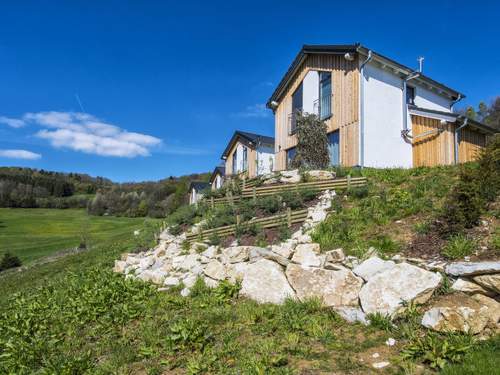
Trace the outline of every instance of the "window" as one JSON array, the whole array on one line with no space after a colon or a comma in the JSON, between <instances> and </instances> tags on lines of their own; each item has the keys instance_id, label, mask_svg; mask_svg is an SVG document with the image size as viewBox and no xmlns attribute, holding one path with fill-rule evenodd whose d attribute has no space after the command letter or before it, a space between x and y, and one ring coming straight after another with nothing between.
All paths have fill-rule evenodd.
<instances>
[{"instance_id":1,"label":"window","mask_svg":"<svg viewBox=\"0 0 500 375\"><path fill-rule=\"evenodd\" d=\"M415 101L415 88L411 86L407 86L406 89L406 103L414 105L415 104L414 99Z\"/></svg>"},{"instance_id":2,"label":"window","mask_svg":"<svg viewBox=\"0 0 500 375\"><path fill-rule=\"evenodd\" d=\"M291 164L296 155L296 148L295 147L288 149L286 152L287 158L286 162L287 168L288 170L291 166Z\"/></svg>"},{"instance_id":3,"label":"window","mask_svg":"<svg viewBox=\"0 0 500 375\"><path fill-rule=\"evenodd\" d=\"M238 169L237 168L237 150L236 148L232 156L232 171L233 175L237 174Z\"/></svg>"},{"instance_id":4,"label":"window","mask_svg":"<svg viewBox=\"0 0 500 375\"><path fill-rule=\"evenodd\" d=\"M302 112L303 106L303 87L302 83L301 83L292 96L292 112L290 115L289 132L290 136L291 134L295 134L296 128L296 117L297 113Z\"/></svg>"},{"instance_id":5,"label":"window","mask_svg":"<svg viewBox=\"0 0 500 375\"><path fill-rule=\"evenodd\" d=\"M245 147L243 147L243 166L242 170L245 171L247 171L248 167L247 148Z\"/></svg>"},{"instance_id":6,"label":"window","mask_svg":"<svg viewBox=\"0 0 500 375\"><path fill-rule=\"evenodd\" d=\"M332 115L331 110L331 101L332 91L331 76L331 72L321 72L319 77L320 81L319 88L320 111L320 119L324 120L328 118Z\"/></svg>"},{"instance_id":7,"label":"window","mask_svg":"<svg viewBox=\"0 0 500 375\"><path fill-rule=\"evenodd\" d=\"M339 132L338 130L328 134L328 145L330 161L330 165L334 166L338 166L340 165L339 144Z\"/></svg>"}]
</instances>

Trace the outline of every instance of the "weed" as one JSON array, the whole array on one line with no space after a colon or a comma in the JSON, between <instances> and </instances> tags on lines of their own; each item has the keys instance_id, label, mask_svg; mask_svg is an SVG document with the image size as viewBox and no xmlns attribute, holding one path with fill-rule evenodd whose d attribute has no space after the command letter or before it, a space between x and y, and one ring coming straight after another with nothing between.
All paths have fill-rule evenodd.
<instances>
[{"instance_id":1,"label":"weed","mask_svg":"<svg viewBox=\"0 0 500 375\"><path fill-rule=\"evenodd\" d=\"M213 232L209 237L208 240L210 245L212 246L216 246L220 245L221 241L221 239L217 232Z\"/></svg>"},{"instance_id":2,"label":"weed","mask_svg":"<svg viewBox=\"0 0 500 375\"><path fill-rule=\"evenodd\" d=\"M427 222L422 222L414 225L414 229L417 234L421 234L421 235L429 233L429 232L431 228L429 223Z\"/></svg>"},{"instance_id":3,"label":"weed","mask_svg":"<svg viewBox=\"0 0 500 375\"><path fill-rule=\"evenodd\" d=\"M432 332L428 332L423 336L418 336L404 348L401 354L403 359L421 359L424 363L428 363L432 368L441 369L449 362L457 363L464 359L464 355L473 347L474 341L472 335L456 335L454 334L442 335Z\"/></svg>"},{"instance_id":4,"label":"weed","mask_svg":"<svg viewBox=\"0 0 500 375\"><path fill-rule=\"evenodd\" d=\"M476 245L475 241L472 240L461 234L459 234L451 237L448 242L441 251L442 255L450 259L457 259L465 257L471 255L474 251Z\"/></svg>"},{"instance_id":5,"label":"weed","mask_svg":"<svg viewBox=\"0 0 500 375\"><path fill-rule=\"evenodd\" d=\"M374 327L383 330L387 332L391 331L393 327L394 327L390 316L377 312L377 313L368 314L367 317L371 327Z\"/></svg>"},{"instance_id":6,"label":"weed","mask_svg":"<svg viewBox=\"0 0 500 375\"><path fill-rule=\"evenodd\" d=\"M401 246L399 243L391 239L389 235L379 235L373 239L368 242L369 245L375 248L384 254L393 254L400 250Z\"/></svg>"},{"instance_id":7,"label":"weed","mask_svg":"<svg viewBox=\"0 0 500 375\"><path fill-rule=\"evenodd\" d=\"M182 318L169 325L169 333L167 334L166 341L169 348L174 351L202 351L207 344L212 340L212 336L210 333L206 324L200 321L196 321L188 318Z\"/></svg>"},{"instance_id":8,"label":"weed","mask_svg":"<svg viewBox=\"0 0 500 375\"><path fill-rule=\"evenodd\" d=\"M3 256L0 262L0 272L11 268L20 267L22 264L21 260L16 256L11 254L10 252L6 252Z\"/></svg>"}]
</instances>

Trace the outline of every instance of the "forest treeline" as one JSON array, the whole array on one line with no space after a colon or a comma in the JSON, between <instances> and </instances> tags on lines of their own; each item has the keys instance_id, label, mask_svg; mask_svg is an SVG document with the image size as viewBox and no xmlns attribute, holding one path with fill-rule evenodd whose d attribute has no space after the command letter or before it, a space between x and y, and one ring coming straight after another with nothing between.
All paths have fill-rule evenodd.
<instances>
[{"instance_id":1,"label":"forest treeline","mask_svg":"<svg viewBox=\"0 0 500 375\"><path fill-rule=\"evenodd\" d=\"M108 179L101 177L92 177L86 174L74 173L63 173L26 168L8 167L0 167L0 207L23 208L86 208L90 214L136 217L148 216L155 217L164 217L184 203L186 199L189 183L194 180L204 180L208 179L208 174L195 174L179 177L171 177L155 182L115 183Z\"/></svg>"}]
</instances>

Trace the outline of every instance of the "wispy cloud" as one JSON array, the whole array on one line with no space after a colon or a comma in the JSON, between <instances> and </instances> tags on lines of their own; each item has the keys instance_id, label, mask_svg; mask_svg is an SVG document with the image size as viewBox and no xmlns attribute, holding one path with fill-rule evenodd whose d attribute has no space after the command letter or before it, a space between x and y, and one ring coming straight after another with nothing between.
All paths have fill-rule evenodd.
<instances>
[{"instance_id":1,"label":"wispy cloud","mask_svg":"<svg viewBox=\"0 0 500 375\"><path fill-rule=\"evenodd\" d=\"M0 148L0 157L16 159L35 160L39 160L42 156L41 154L35 153L30 151L17 149L5 150L1 150Z\"/></svg>"},{"instance_id":2,"label":"wispy cloud","mask_svg":"<svg viewBox=\"0 0 500 375\"><path fill-rule=\"evenodd\" d=\"M52 112L27 113L22 117L22 121L39 125L44 128L38 131L34 136L48 141L53 147L70 149L75 151L103 156L122 157L131 158L139 156L150 156L152 148L161 144L161 139L149 135L127 131L115 125L103 121L89 114L77 112Z\"/></svg>"},{"instance_id":3,"label":"wispy cloud","mask_svg":"<svg viewBox=\"0 0 500 375\"><path fill-rule=\"evenodd\" d=\"M26 123L23 119L19 119L11 118L3 116L0 116L0 123L5 124L13 128L20 128L26 125Z\"/></svg>"},{"instance_id":4,"label":"wispy cloud","mask_svg":"<svg viewBox=\"0 0 500 375\"><path fill-rule=\"evenodd\" d=\"M265 104L262 104L258 103L260 104L256 104L249 106L247 106L243 111L239 112L233 114L234 117L251 118L266 118L270 116L270 112L271 111L266 108Z\"/></svg>"}]
</instances>

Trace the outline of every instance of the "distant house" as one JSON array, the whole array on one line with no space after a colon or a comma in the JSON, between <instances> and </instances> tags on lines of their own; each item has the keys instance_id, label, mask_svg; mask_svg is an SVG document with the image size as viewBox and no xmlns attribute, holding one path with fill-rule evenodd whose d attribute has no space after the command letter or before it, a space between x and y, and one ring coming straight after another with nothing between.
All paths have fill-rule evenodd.
<instances>
[{"instance_id":1,"label":"distant house","mask_svg":"<svg viewBox=\"0 0 500 375\"><path fill-rule=\"evenodd\" d=\"M241 175L251 178L264 174L269 173L274 170L274 154L275 146L273 137L240 131L236 131L232 137L222 155L222 158L225 162L225 173L226 177Z\"/></svg>"},{"instance_id":2,"label":"distant house","mask_svg":"<svg viewBox=\"0 0 500 375\"><path fill-rule=\"evenodd\" d=\"M379 167L405 167L443 165L473 160L478 150L484 147L486 140L495 130L475 121L469 120L453 112L454 104L464 98L463 94L424 75L421 69L412 69L358 44L350 45L305 45L300 51L266 104L275 113L275 170L286 170L295 155L297 141L295 130L297 113L314 113L327 124L331 165Z\"/></svg>"},{"instance_id":3,"label":"distant house","mask_svg":"<svg viewBox=\"0 0 500 375\"><path fill-rule=\"evenodd\" d=\"M211 188L212 190L216 190L222 187L224 183L225 175L225 166L217 166L212 173L210 177L209 183L211 184Z\"/></svg>"},{"instance_id":4,"label":"distant house","mask_svg":"<svg viewBox=\"0 0 500 375\"><path fill-rule=\"evenodd\" d=\"M210 184L206 182L204 182L194 181L190 183L189 188L189 204L196 204L203 196L203 191L210 188Z\"/></svg>"}]
</instances>

